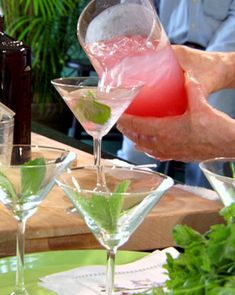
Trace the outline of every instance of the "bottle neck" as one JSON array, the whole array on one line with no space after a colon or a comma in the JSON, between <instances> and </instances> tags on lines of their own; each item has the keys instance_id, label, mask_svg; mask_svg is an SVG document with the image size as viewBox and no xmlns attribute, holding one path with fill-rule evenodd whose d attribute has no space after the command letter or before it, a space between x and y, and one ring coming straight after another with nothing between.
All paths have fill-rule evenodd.
<instances>
[{"instance_id":1,"label":"bottle neck","mask_svg":"<svg viewBox=\"0 0 235 295\"><path fill-rule=\"evenodd\" d=\"M0 15L0 32L4 32L4 16L2 15Z\"/></svg>"}]
</instances>

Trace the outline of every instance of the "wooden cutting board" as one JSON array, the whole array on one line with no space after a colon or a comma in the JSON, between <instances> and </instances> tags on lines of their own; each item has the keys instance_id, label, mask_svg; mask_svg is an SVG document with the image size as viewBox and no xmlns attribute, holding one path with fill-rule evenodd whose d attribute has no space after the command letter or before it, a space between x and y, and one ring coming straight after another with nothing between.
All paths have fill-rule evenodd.
<instances>
[{"instance_id":1,"label":"wooden cutting board","mask_svg":"<svg viewBox=\"0 0 235 295\"><path fill-rule=\"evenodd\" d=\"M132 250L150 250L158 248L163 248L174 245L172 238L172 229L177 224L186 224L204 233L212 224L223 222L218 212L222 207L221 201L212 201L201 197L194 193L188 192L174 186L165 195L152 211L126 244L121 248ZM28 221L26 229L26 252L33 252L53 250L72 249L89 249L100 248L100 246L78 214L72 214L67 212L71 204L60 188L56 185L41 204L37 212ZM15 255L16 222L10 213L0 204L0 256ZM40 145L48 145L60 147L68 147L63 144L39 135L32 134L32 143L40 143ZM90 154L70 148L77 153L78 157L77 161L82 164L91 164L94 158Z\"/></svg>"}]
</instances>

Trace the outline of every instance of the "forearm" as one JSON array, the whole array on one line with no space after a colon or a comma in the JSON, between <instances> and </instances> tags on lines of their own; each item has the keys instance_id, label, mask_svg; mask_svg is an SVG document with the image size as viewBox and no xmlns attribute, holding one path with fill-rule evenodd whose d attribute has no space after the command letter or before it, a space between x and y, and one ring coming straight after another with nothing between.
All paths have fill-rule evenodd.
<instances>
[{"instance_id":1,"label":"forearm","mask_svg":"<svg viewBox=\"0 0 235 295\"><path fill-rule=\"evenodd\" d=\"M214 118L210 116L205 119L205 124L204 129L202 128L200 133L201 135L201 141L196 142L194 146L196 145L200 145L200 150L202 151L202 155L201 159L216 157L235 157L235 120L234 120L225 114L220 112L214 111L218 114L213 116ZM200 161L200 156L199 159Z\"/></svg>"}]
</instances>

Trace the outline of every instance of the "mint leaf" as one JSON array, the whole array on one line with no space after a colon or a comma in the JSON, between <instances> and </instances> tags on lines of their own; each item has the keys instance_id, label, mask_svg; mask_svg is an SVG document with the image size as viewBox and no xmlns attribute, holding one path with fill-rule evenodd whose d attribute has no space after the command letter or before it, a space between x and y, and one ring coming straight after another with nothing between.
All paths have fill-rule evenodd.
<instances>
[{"instance_id":1,"label":"mint leaf","mask_svg":"<svg viewBox=\"0 0 235 295\"><path fill-rule=\"evenodd\" d=\"M231 163L232 177L234 180L235 178L235 163Z\"/></svg>"},{"instance_id":2,"label":"mint leaf","mask_svg":"<svg viewBox=\"0 0 235 295\"><path fill-rule=\"evenodd\" d=\"M118 185L116 187L114 191L114 194L122 194L126 192L130 184L130 181L126 180L124 181L123 181Z\"/></svg>"},{"instance_id":3,"label":"mint leaf","mask_svg":"<svg viewBox=\"0 0 235 295\"><path fill-rule=\"evenodd\" d=\"M80 118L82 118L88 121L90 121L96 124L103 125L108 122L111 116L111 109L109 106L99 102L95 97L92 91L87 91L86 95L81 96L76 106L76 112L78 112Z\"/></svg>"},{"instance_id":4,"label":"mint leaf","mask_svg":"<svg viewBox=\"0 0 235 295\"><path fill-rule=\"evenodd\" d=\"M13 200L11 201L16 201L17 199L17 194L13 185L9 179L1 172L0 173L0 187L3 192L7 195L7 198Z\"/></svg>"},{"instance_id":5,"label":"mint leaf","mask_svg":"<svg viewBox=\"0 0 235 295\"><path fill-rule=\"evenodd\" d=\"M45 159L43 158L36 158L36 159L26 162L21 168L21 186L22 196L25 197L33 195L38 193L43 182L45 177L46 172ZM31 167L33 168L29 168L26 166L33 166ZM34 166L40 166L38 167L33 167Z\"/></svg>"},{"instance_id":6,"label":"mint leaf","mask_svg":"<svg viewBox=\"0 0 235 295\"><path fill-rule=\"evenodd\" d=\"M112 222L115 227L120 216L123 206L123 200L124 202L123 193L125 193L126 192L130 184L130 181L124 180L126 181L122 181L115 189L113 195L107 200L109 200L109 204L110 210L112 213Z\"/></svg>"},{"instance_id":7,"label":"mint leaf","mask_svg":"<svg viewBox=\"0 0 235 295\"><path fill-rule=\"evenodd\" d=\"M87 205L90 207L87 207L89 216L102 228L106 230L111 233L115 231L117 226L116 222L114 221L117 221L117 215L119 214L118 210L112 211L113 205L116 201L116 198L113 198L113 196L106 198L105 196L101 195L93 195L91 201Z\"/></svg>"},{"instance_id":8,"label":"mint leaf","mask_svg":"<svg viewBox=\"0 0 235 295\"><path fill-rule=\"evenodd\" d=\"M235 223L233 218L235 210L234 204L224 209L219 213L226 218L227 224L220 224L212 225L209 231L202 235L199 233L182 225L178 225L174 231L174 238L183 245L183 250L177 259L174 259L168 254L166 267L170 279L166 283L170 295L171 294L183 294L196 295L202 294L215 295L235 294Z\"/></svg>"},{"instance_id":9,"label":"mint leaf","mask_svg":"<svg viewBox=\"0 0 235 295\"><path fill-rule=\"evenodd\" d=\"M225 162L224 164L223 162L222 171L224 176L229 177L233 179L235 179L235 163L233 162Z\"/></svg>"},{"instance_id":10,"label":"mint leaf","mask_svg":"<svg viewBox=\"0 0 235 295\"><path fill-rule=\"evenodd\" d=\"M92 194L91 199L87 199L78 192L73 191L67 192L76 208L81 212L83 216L87 215L91 218L102 228L111 233L115 232L117 229L117 223L121 213L123 205L123 201L124 199L123 194L127 189L129 185L129 181L122 181L116 188L113 194L107 197L101 194Z\"/></svg>"},{"instance_id":11,"label":"mint leaf","mask_svg":"<svg viewBox=\"0 0 235 295\"><path fill-rule=\"evenodd\" d=\"M205 239L202 235L188 226L186 225L176 225L173 230L173 237L179 247L180 246L181 248L185 248L189 245L193 243L204 243Z\"/></svg>"},{"instance_id":12,"label":"mint leaf","mask_svg":"<svg viewBox=\"0 0 235 295\"><path fill-rule=\"evenodd\" d=\"M186 295L230 295L235 294L235 209L235 203L221 210L219 214L225 218L225 223L212 225L207 233L201 234L190 228L184 225L177 225L174 229L174 236L177 246L183 247L183 251L180 251L180 255L175 259L169 254L167 254L167 263L163 266L168 272L169 279L166 283L167 291L165 293L160 289L157 290L163 294ZM153 288L152 292L140 293L139 295L155 294Z\"/></svg>"},{"instance_id":13,"label":"mint leaf","mask_svg":"<svg viewBox=\"0 0 235 295\"><path fill-rule=\"evenodd\" d=\"M227 223L234 223L235 221L235 204L231 204L230 206L227 206L221 209L219 213L220 213L221 216L225 219Z\"/></svg>"},{"instance_id":14,"label":"mint leaf","mask_svg":"<svg viewBox=\"0 0 235 295\"><path fill-rule=\"evenodd\" d=\"M46 171L45 162L44 158L36 158L38 159L31 160L26 163L20 167L21 177L21 196L22 197L18 198L17 193L12 183L4 173L0 172L0 189L5 193L7 198L13 202L18 202L21 204L25 203L24 202L24 198L30 196L34 194L38 194L38 192L44 179ZM38 165L42 165L42 167L35 167L28 169L27 166L35 166Z\"/></svg>"}]
</instances>

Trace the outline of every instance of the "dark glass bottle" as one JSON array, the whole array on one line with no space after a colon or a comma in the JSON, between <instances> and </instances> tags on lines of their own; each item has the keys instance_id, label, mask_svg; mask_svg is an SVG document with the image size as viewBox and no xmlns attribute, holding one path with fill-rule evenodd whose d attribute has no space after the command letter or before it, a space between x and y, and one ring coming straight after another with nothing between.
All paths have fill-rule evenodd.
<instances>
[{"instance_id":1,"label":"dark glass bottle","mask_svg":"<svg viewBox=\"0 0 235 295\"><path fill-rule=\"evenodd\" d=\"M14 144L31 144L31 112L32 92L31 69L31 52L30 47L26 46L21 42L14 39L4 33L3 16L0 16L0 101L6 105L16 113L14 127Z\"/></svg>"}]
</instances>

